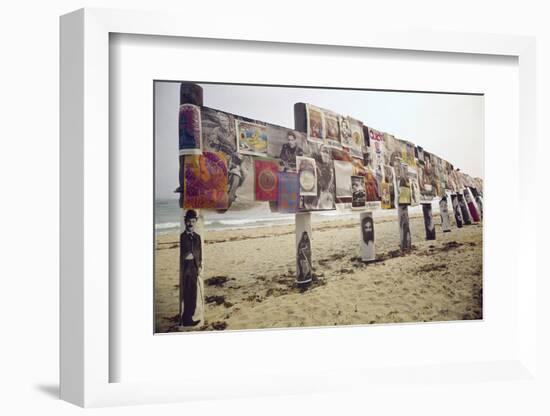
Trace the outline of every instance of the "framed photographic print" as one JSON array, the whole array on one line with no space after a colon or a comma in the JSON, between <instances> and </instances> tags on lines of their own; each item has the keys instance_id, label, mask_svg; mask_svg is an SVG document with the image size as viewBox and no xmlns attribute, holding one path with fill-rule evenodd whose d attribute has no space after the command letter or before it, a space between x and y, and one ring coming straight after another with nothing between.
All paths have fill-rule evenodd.
<instances>
[{"instance_id":1,"label":"framed photographic print","mask_svg":"<svg viewBox=\"0 0 550 416\"><path fill-rule=\"evenodd\" d=\"M324 30L308 25L296 32L281 32L270 22L243 35L234 34L235 20L210 28L177 14L85 9L61 17L61 397L81 407L340 391L382 390L389 384L429 386L435 379L445 383L520 382L532 379L536 371L535 253L529 246L536 228L534 215L521 215L516 229L500 227L506 212L526 213L534 194L527 172L534 147L534 41L530 38L469 34L361 31L344 31L327 40ZM411 131L412 119L431 111L426 133ZM425 218L436 227L435 240L426 241ZM449 204L442 232L440 203L444 198ZM472 118L452 125L466 107ZM220 372L232 376L228 378L208 376ZM509 240L521 242L510 252ZM422 204L431 203L424 218Z\"/></svg>"}]
</instances>

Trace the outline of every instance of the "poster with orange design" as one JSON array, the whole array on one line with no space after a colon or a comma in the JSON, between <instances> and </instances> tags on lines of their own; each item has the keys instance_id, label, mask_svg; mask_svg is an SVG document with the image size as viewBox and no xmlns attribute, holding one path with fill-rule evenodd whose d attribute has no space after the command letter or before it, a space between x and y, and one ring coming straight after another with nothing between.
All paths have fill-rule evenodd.
<instances>
[{"instance_id":1,"label":"poster with orange design","mask_svg":"<svg viewBox=\"0 0 550 416\"><path fill-rule=\"evenodd\" d=\"M220 209L226 209L228 206L228 174L227 161L225 155L220 152L203 152L203 155L186 155L184 159L184 164L183 168L184 176L184 209L192 208L199 209L203 208Z\"/></svg>"}]
</instances>

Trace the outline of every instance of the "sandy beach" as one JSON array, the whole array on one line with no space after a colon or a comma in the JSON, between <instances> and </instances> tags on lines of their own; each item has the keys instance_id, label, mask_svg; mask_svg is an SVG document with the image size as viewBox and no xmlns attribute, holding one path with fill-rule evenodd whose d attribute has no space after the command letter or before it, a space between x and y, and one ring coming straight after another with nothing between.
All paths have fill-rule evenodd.
<instances>
[{"instance_id":1,"label":"sandy beach","mask_svg":"<svg viewBox=\"0 0 550 416\"><path fill-rule=\"evenodd\" d=\"M313 253L314 281L306 291L295 287L295 246L294 225L285 225L235 230L209 231L205 237L202 279L204 283L204 320L195 329L177 327L179 281L178 275L179 237L177 233L158 235L156 244L155 277L156 332L166 332L196 330L232 330L289 327L313 327L331 325L346 325L482 319L482 224L476 224L457 229L454 223L451 232L443 233L439 224L439 215L435 216L437 237L436 241L426 241L423 220L420 215L412 215L410 219L413 247L411 253L403 254L399 251L399 232L396 218L375 218L376 261L367 264L361 261L359 250L359 221L330 221L313 224ZM199 298L195 319L201 319L203 312Z\"/></svg>"}]
</instances>

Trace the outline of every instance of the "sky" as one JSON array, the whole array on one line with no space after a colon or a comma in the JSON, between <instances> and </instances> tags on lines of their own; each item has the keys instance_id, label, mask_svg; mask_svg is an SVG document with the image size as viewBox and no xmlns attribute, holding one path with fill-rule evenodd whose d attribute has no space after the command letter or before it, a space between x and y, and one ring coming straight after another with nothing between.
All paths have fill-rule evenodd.
<instances>
[{"instance_id":1,"label":"sky","mask_svg":"<svg viewBox=\"0 0 550 416\"><path fill-rule=\"evenodd\" d=\"M274 87L243 85L211 84L200 84L203 88L203 105L250 118L294 129L294 103L299 102L309 103L360 120L369 127L392 134L397 138L407 140L444 159L471 176L483 178L484 97L479 95L446 94L360 90L326 89L291 87ZM157 199L177 198L173 191L178 187L178 128L179 82L155 82L155 179Z\"/></svg>"}]
</instances>

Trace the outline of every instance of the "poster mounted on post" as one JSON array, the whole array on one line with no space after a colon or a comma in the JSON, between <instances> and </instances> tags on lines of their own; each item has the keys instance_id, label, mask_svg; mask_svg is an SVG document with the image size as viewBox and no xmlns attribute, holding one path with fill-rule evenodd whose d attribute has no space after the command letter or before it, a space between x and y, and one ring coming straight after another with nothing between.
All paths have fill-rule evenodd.
<instances>
[{"instance_id":1,"label":"poster mounted on post","mask_svg":"<svg viewBox=\"0 0 550 416\"><path fill-rule=\"evenodd\" d=\"M473 222L478 223L480 220L480 218L478 210L472 194L468 186L464 190L464 195L467 206Z\"/></svg>"},{"instance_id":2,"label":"poster mounted on post","mask_svg":"<svg viewBox=\"0 0 550 416\"><path fill-rule=\"evenodd\" d=\"M307 136L308 140L318 143L324 143L325 137L326 136L324 119L323 112L321 109L310 104L306 104L307 124Z\"/></svg>"},{"instance_id":3,"label":"poster mounted on post","mask_svg":"<svg viewBox=\"0 0 550 416\"><path fill-rule=\"evenodd\" d=\"M201 115L200 107L192 104L181 104L179 110L179 155L198 154L202 154L202 138Z\"/></svg>"},{"instance_id":4,"label":"poster mounted on post","mask_svg":"<svg viewBox=\"0 0 550 416\"><path fill-rule=\"evenodd\" d=\"M422 204L423 215L426 235L426 240L436 240L436 233L434 221L433 222L432 208L431 204Z\"/></svg>"},{"instance_id":5,"label":"poster mounted on post","mask_svg":"<svg viewBox=\"0 0 550 416\"><path fill-rule=\"evenodd\" d=\"M366 205L365 179L366 177L360 176L351 176L352 198L352 209L358 209L356 210L364 209Z\"/></svg>"},{"instance_id":6,"label":"poster mounted on post","mask_svg":"<svg viewBox=\"0 0 550 416\"><path fill-rule=\"evenodd\" d=\"M311 223L311 213L297 213L295 224L296 230L295 234L296 242L296 283L300 286L309 284L312 280L313 275L312 258L312 249L311 238L312 234Z\"/></svg>"},{"instance_id":7,"label":"poster mounted on post","mask_svg":"<svg viewBox=\"0 0 550 416\"><path fill-rule=\"evenodd\" d=\"M462 228L463 224L463 220L461 210L459 203L457 194L451 194L451 201L455 219L455 221L457 228Z\"/></svg>"},{"instance_id":8,"label":"poster mounted on post","mask_svg":"<svg viewBox=\"0 0 550 416\"><path fill-rule=\"evenodd\" d=\"M448 204L448 199L446 195L442 197L439 203L440 211L441 223L442 231L445 232L450 232L451 230L450 223L451 225L450 218Z\"/></svg>"},{"instance_id":9,"label":"poster mounted on post","mask_svg":"<svg viewBox=\"0 0 550 416\"><path fill-rule=\"evenodd\" d=\"M298 174L293 172L280 172L278 179L278 193L277 208L279 213L295 213L298 211L299 197L299 185Z\"/></svg>"},{"instance_id":10,"label":"poster mounted on post","mask_svg":"<svg viewBox=\"0 0 550 416\"><path fill-rule=\"evenodd\" d=\"M398 214L399 227L400 235L400 248L402 252L407 252L411 250L412 246L412 239L411 235L409 219L408 210L408 205L399 205L397 210Z\"/></svg>"},{"instance_id":11,"label":"poster mounted on post","mask_svg":"<svg viewBox=\"0 0 550 416\"><path fill-rule=\"evenodd\" d=\"M268 139L267 154L268 156L278 161L282 171L296 172L296 156L304 156L304 150L307 151L307 143L305 134L287 128L271 125L267 125L267 131Z\"/></svg>"},{"instance_id":12,"label":"poster mounted on post","mask_svg":"<svg viewBox=\"0 0 550 416\"><path fill-rule=\"evenodd\" d=\"M317 177L316 164L315 159L309 157L301 156L297 156L296 160L299 178L300 188L300 196L317 196Z\"/></svg>"},{"instance_id":13,"label":"poster mounted on post","mask_svg":"<svg viewBox=\"0 0 550 416\"><path fill-rule=\"evenodd\" d=\"M360 215L360 231L361 257L363 262L371 261L375 260L375 239L374 224L373 215L370 211L368 212L362 212Z\"/></svg>"},{"instance_id":14,"label":"poster mounted on post","mask_svg":"<svg viewBox=\"0 0 550 416\"><path fill-rule=\"evenodd\" d=\"M220 152L205 152L201 155L186 155L184 159L184 165L183 169L184 175L184 208L188 209L193 208L202 208L227 209L228 205L228 173L227 162L224 154Z\"/></svg>"},{"instance_id":15,"label":"poster mounted on post","mask_svg":"<svg viewBox=\"0 0 550 416\"><path fill-rule=\"evenodd\" d=\"M472 220L464 197L461 193L457 193L457 196L458 202L462 216L463 221L463 225L470 225L472 224Z\"/></svg>"}]
</instances>

